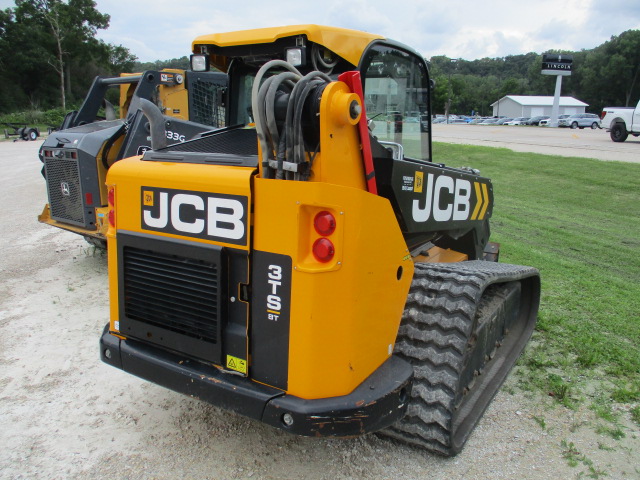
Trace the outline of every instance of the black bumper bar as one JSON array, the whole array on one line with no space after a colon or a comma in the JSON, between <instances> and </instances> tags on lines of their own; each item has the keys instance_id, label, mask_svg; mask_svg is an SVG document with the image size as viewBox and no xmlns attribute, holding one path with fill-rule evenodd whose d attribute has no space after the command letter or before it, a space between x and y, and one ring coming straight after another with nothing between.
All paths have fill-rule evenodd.
<instances>
[{"instance_id":1,"label":"black bumper bar","mask_svg":"<svg viewBox=\"0 0 640 480\"><path fill-rule=\"evenodd\" d=\"M322 399L307 400L287 394L280 390L256 383L247 378L223 373L219 369L132 339L123 340L109 333L107 324L100 341L101 359L108 364L172 390L206 401L212 404L258 420L298 435L311 436L355 436L377 431L391 425L405 415L410 395L413 373L411 365L395 356L391 357L349 395Z\"/></svg>"}]
</instances>

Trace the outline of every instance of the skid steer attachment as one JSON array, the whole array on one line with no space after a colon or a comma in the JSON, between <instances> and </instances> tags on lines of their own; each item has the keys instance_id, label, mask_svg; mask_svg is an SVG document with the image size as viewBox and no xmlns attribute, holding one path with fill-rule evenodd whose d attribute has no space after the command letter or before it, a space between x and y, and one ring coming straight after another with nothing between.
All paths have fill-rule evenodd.
<instances>
[{"instance_id":1,"label":"skid steer attachment","mask_svg":"<svg viewBox=\"0 0 640 480\"><path fill-rule=\"evenodd\" d=\"M430 122L430 79L424 58L408 47L376 35L335 28L304 25L203 36L193 43L193 64L205 67L211 63L229 75L229 87L225 105L227 127L181 144L147 151L141 156L120 160L108 171L107 184L110 202L108 240L111 319L101 338L101 355L104 362L148 380L302 436L350 436L376 432L447 456L458 453L525 346L535 326L540 294L539 276L536 269L497 263L499 246L489 242L493 199L492 181L471 168L452 168L432 161Z\"/></svg>"}]
</instances>

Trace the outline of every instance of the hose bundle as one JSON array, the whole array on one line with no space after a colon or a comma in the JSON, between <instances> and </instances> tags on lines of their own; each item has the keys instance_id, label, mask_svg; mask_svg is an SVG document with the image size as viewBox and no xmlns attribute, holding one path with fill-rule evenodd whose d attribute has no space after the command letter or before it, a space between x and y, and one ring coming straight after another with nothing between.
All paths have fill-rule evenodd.
<instances>
[{"instance_id":1,"label":"hose bundle","mask_svg":"<svg viewBox=\"0 0 640 480\"><path fill-rule=\"evenodd\" d=\"M304 76L294 67L282 60L273 60L262 66L258 72L254 81L252 92L252 107L263 160L263 176L267 178L305 180L309 179L312 163L320 145L315 147L314 153L306 154L310 149L306 144L303 131L303 118L305 102L311 97L313 105L319 105L319 100L324 88L331 80L325 73L314 71ZM286 70L261 81L267 72L272 69ZM277 114L284 109L283 104L286 104L286 116L283 123Z\"/></svg>"}]
</instances>

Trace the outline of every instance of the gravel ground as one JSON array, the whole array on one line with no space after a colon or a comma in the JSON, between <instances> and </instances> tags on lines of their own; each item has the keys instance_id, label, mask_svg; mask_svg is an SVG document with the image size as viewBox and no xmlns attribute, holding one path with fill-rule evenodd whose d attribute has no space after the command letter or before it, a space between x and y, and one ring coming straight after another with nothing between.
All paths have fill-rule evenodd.
<instances>
[{"instance_id":1,"label":"gravel ground","mask_svg":"<svg viewBox=\"0 0 640 480\"><path fill-rule=\"evenodd\" d=\"M108 318L107 258L73 234L37 223L36 219L47 199L37 154L41 142L1 142L0 159L5 173L0 180L0 229L2 254L0 258L0 419L0 479L299 479L517 479L613 478L640 478L640 429L622 416L625 438L618 440L595 433L596 420L589 409L573 411L555 405L549 397L519 393L512 376L493 402L461 454L449 460L372 435L357 439L337 440L299 438L145 382L99 362L98 339ZM570 466L570 456L578 465Z\"/></svg>"}]
</instances>

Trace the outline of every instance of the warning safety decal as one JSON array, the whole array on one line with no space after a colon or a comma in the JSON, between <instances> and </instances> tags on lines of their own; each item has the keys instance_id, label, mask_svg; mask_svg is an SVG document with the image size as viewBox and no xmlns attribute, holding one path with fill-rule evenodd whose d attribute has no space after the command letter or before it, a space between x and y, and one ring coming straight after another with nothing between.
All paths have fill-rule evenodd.
<instances>
[{"instance_id":1,"label":"warning safety decal","mask_svg":"<svg viewBox=\"0 0 640 480\"><path fill-rule=\"evenodd\" d=\"M226 365L228 369L236 371L246 375L247 373L247 364L246 360L235 357L227 354Z\"/></svg>"}]
</instances>

